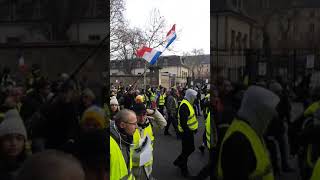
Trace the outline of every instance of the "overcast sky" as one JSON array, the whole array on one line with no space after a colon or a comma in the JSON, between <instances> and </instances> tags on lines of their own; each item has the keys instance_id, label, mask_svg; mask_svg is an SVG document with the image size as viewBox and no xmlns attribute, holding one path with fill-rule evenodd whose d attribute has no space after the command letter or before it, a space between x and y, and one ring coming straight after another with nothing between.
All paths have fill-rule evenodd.
<instances>
[{"instance_id":1,"label":"overcast sky","mask_svg":"<svg viewBox=\"0 0 320 180\"><path fill-rule=\"evenodd\" d=\"M151 10L155 8L159 9L161 15L167 20L168 32L172 25L176 23L176 31L181 30L181 33L176 35L180 37L179 41L173 42L174 46L174 50L178 53L174 53L167 51L163 54L166 55L173 54L178 55L182 55L182 52L189 52L195 48L199 49L202 48L206 54L209 54L210 48L210 0L126 0L126 10L125 15L127 20L128 19L132 27L139 27L143 29L148 19L148 15L150 14Z\"/></svg>"}]
</instances>

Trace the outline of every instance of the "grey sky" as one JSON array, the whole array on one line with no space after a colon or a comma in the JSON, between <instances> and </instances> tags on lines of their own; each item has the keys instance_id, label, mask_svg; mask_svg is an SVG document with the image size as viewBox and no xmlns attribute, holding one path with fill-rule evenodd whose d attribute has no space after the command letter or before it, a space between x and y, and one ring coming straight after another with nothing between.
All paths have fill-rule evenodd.
<instances>
[{"instance_id":1,"label":"grey sky","mask_svg":"<svg viewBox=\"0 0 320 180\"><path fill-rule=\"evenodd\" d=\"M163 55L169 55L173 54L178 55L182 55L182 52L189 52L195 48L199 49L202 48L206 54L209 54L210 48L210 0L126 0L126 10L125 15L127 20L128 19L132 27L140 27L142 30L146 23L151 10L155 8L159 9L161 14L167 20L168 32L172 25L176 23L176 31L181 30L180 34L177 31L177 36L179 36L179 41L173 42L174 46L174 50L178 52L176 53L166 51Z\"/></svg>"}]
</instances>

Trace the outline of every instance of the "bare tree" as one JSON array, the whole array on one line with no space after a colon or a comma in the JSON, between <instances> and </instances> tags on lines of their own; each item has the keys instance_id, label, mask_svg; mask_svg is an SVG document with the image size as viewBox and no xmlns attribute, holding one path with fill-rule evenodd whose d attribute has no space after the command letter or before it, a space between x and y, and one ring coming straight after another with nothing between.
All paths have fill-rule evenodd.
<instances>
[{"instance_id":1,"label":"bare tree","mask_svg":"<svg viewBox=\"0 0 320 180\"><path fill-rule=\"evenodd\" d=\"M202 65L201 67L198 56L203 55L204 55L204 50L202 49L197 49L195 48L193 49L189 52L184 52L183 55L187 55L187 57L188 61L186 62L189 67L190 67L192 75L192 79L195 79L195 74L197 73L199 75L203 67Z\"/></svg>"},{"instance_id":2,"label":"bare tree","mask_svg":"<svg viewBox=\"0 0 320 180\"><path fill-rule=\"evenodd\" d=\"M121 41L122 37L126 35L123 34L123 27L126 27L127 23L126 25L125 19L123 13L125 10L125 5L124 0L110 0L110 46L110 53L112 54L120 49Z\"/></svg>"}]
</instances>

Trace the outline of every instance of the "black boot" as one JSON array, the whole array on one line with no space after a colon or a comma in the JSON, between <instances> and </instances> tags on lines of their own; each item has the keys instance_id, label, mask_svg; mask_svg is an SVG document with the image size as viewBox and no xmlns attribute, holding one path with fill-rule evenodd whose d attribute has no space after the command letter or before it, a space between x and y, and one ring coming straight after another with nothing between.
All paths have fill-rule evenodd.
<instances>
[{"instance_id":1,"label":"black boot","mask_svg":"<svg viewBox=\"0 0 320 180\"><path fill-rule=\"evenodd\" d=\"M189 171L187 167L181 167L181 173L183 177L188 178L190 177L190 175Z\"/></svg>"},{"instance_id":2,"label":"black boot","mask_svg":"<svg viewBox=\"0 0 320 180\"><path fill-rule=\"evenodd\" d=\"M165 130L164 133L165 136L171 136L170 132L167 130Z\"/></svg>"}]
</instances>

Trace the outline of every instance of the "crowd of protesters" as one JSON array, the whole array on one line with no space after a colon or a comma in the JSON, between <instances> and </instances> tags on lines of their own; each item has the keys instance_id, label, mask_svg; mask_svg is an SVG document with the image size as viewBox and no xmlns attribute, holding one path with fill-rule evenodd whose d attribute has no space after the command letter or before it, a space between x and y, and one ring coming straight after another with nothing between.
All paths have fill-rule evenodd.
<instances>
[{"instance_id":1,"label":"crowd of protesters","mask_svg":"<svg viewBox=\"0 0 320 180\"><path fill-rule=\"evenodd\" d=\"M154 111L159 112L163 117L159 116L156 124L161 123L160 127L165 127L163 131L164 135L171 135L169 128L172 123L176 137L182 141L182 152L177 159L173 161L173 165L181 169L182 176L194 179L206 179L209 175L215 179L233 180L238 179L283 179L283 173L296 173L303 180L320 178L319 145L318 141L319 133L320 92L319 87L307 89L309 96L303 99L304 109L303 113L294 120L292 116L292 106L297 99L294 97L302 97L298 94L293 95L296 91L283 81L280 77L269 80L258 80L248 84L248 81L233 83L224 78L218 78L215 84L208 85L204 88L200 87L184 88L179 87L167 89L162 87L148 87L144 89L137 89L133 87L111 86L111 97L110 101L112 129L120 132L119 136L112 135L115 141L113 149L119 146L123 154L128 154L124 157L123 174L119 173L115 167L113 153L111 153L111 177L125 177L135 179L152 179L152 161L148 164L135 164L136 156L135 148L141 150L141 139L149 133L145 129L153 120ZM194 176L190 175L188 168L188 156L195 150L193 134L198 130L197 117L202 114L206 120L206 131L203 136L203 143L198 149L203 152L207 148L210 153L210 162L199 172L193 172ZM293 164L295 156L298 160L298 168ZM153 136L151 127L151 135L152 143L158 140ZM146 171L136 172L137 167ZM142 157L138 152L138 160ZM139 134L138 141L135 134ZM131 147L135 147L133 153ZM122 146L127 147L125 151Z\"/></svg>"},{"instance_id":2,"label":"crowd of protesters","mask_svg":"<svg viewBox=\"0 0 320 180\"><path fill-rule=\"evenodd\" d=\"M48 79L41 70L40 66L34 64L31 69L27 71L25 76L19 79L15 79L9 68L4 68L1 74L0 83L0 176L0 180L31 180L48 180L52 179L59 180L75 179L84 180L94 180L109 179L108 169L109 163L108 157L109 147L107 140L107 131L108 123L105 110L98 101L96 94L82 83L71 78L66 73L62 73L55 79Z\"/></svg>"}]
</instances>

